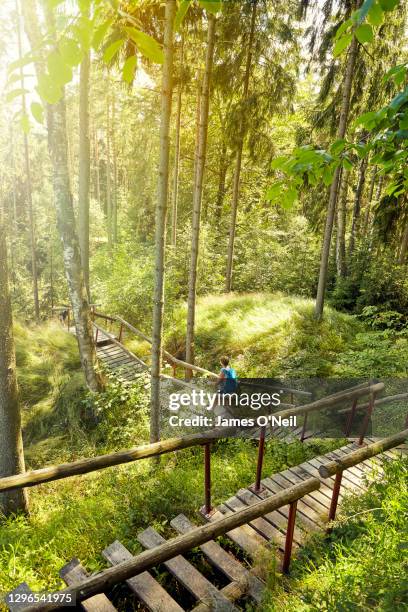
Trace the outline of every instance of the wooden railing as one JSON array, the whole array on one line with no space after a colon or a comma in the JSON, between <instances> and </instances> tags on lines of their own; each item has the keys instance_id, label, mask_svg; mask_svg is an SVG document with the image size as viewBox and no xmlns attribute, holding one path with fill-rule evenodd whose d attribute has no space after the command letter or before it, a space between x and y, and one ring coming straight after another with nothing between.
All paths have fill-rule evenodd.
<instances>
[{"instance_id":1,"label":"wooden railing","mask_svg":"<svg viewBox=\"0 0 408 612\"><path fill-rule=\"evenodd\" d=\"M158 565L235 529L269 513L288 505L290 506L285 542L283 569L285 573L289 571L297 506L298 501L310 492L320 489L321 483L319 479L311 477L278 493L225 517L195 528L187 533L176 537L152 549L145 551L130 559L86 579L79 584L68 587L58 592L70 597L72 601L81 602ZM399 433L352 452L340 460L334 461L319 468L320 475L324 478L337 474L333 490L328 520L332 521L335 517L341 482L341 478L337 478L345 469L357 465L362 461L402 444L408 437L408 428ZM33 612L49 610L64 607L64 603L42 604L28 605L22 609L26 612ZM328 530L332 529L330 523Z\"/></svg>"}]
</instances>

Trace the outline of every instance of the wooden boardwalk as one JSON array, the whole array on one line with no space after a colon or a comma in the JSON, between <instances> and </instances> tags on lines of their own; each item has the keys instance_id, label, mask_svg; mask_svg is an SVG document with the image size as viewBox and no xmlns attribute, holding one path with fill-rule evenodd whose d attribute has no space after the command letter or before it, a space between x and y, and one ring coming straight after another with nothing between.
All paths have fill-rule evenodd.
<instances>
[{"instance_id":1,"label":"wooden boardwalk","mask_svg":"<svg viewBox=\"0 0 408 612\"><path fill-rule=\"evenodd\" d=\"M200 552L190 559L178 554L157 569L164 580L162 585L150 570L126 580L125 596L130 610L135 608L155 612L180 612L185 609L203 612L240 610L239 600L245 597L257 604L261 604L264 587L264 576L258 562L265 555L276 555L280 564L284 549L289 510L287 505L228 532L221 542L213 540L200 546ZM306 495L298 501L296 522L294 530L293 549L295 553L304 544L311 533L324 530L332 495L334 478L322 479L318 467L336 458L343 457L357 448L356 443L350 443L339 449L314 458L262 479L260 492L254 492L252 485L241 489L217 508L207 520L214 522L286 489L313 476L321 480L321 488ZM362 493L366 489L369 478L381 475L384 463L406 453L406 446L376 456L344 471L342 483L341 497L348 493ZM79 584L89 575L78 559L73 559L61 570L60 575L67 585ZM117 565L132 558L132 551L116 540L101 553L109 565ZM112 612L115 608L109 593L98 595L84 601L81 607L90 612ZM152 526L137 534L137 540L144 549L152 549L166 541ZM198 525L181 513L169 522L175 534L186 534ZM242 562L227 543L227 539L252 560L252 567ZM30 590L24 582L14 592L26 592Z\"/></svg>"}]
</instances>

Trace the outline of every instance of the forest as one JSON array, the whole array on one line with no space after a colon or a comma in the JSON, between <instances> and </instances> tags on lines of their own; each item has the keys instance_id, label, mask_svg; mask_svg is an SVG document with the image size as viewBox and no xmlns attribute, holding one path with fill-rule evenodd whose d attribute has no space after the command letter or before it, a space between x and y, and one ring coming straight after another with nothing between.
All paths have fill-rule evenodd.
<instances>
[{"instance_id":1,"label":"forest","mask_svg":"<svg viewBox=\"0 0 408 612\"><path fill-rule=\"evenodd\" d=\"M408 436L408 3L399 0L2 0L0 8L0 383L0 610L15 609L7 597L24 583L35 593L75 591L78 609L101 610L229 610L266 611L407 610L406 569L408 466L404 441ZM269 436L263 424L251 437L169 427L169 393L221 388L231 376L237 389L282 389L282 414L301 414L297 432ZM207 527L263 502L267 511L205 539ZM178 535L191 531L191 546L182 550L190 570L171 557L152 559ZM106 574L150 553L153 563L110 583ZM349 454L349 460L325 481L319 466ZM334 405L342 434L323 433ZM198 569L205 578L201 591L185 577ZM53 609L30 599L21 609ZM64 567L72 559L79 559L74 579ZM112 562L111 542L127 547ZM241 542L255 536L262 553ZM245 570L245 590L234 575ZM185 415L196 414L191 399ZM153 580L150 592L142 579Z\"/></svg>"}]
</instances>

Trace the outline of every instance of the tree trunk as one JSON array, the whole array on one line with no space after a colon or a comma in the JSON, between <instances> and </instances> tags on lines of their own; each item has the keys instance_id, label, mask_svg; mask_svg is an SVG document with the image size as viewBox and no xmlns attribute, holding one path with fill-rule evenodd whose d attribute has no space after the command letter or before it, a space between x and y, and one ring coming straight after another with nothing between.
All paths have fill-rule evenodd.
<instances>
[{"instance_id":1,"label":"tree trunk","mask_svg":"<svg viewBox=\"0 0 408 612\"><path fill-rule=\"evenodd\" d=\"M86 290L81 265L79 241L76 230L76 224L69 178L69 173L67 151L67 140L65 94L62 99L54 105L47 105L47 116L48 140L53 176L53 186L58 230L62 241L64 266L65 270L82 366L88 388L93 391L99 390L101 386L101 380L95 371L96 355L92 333L92 327ZM35 0L25 0L23 4L23 12L27 34L32 48L36 50L41 49L42 36L37 17ZM54 32L53 14L47 11L47 18L49 31ZM40 76L42 64L36 62L36 70Z\"/></svg>"},{"instance_id":2,"label":"tree trunk","mask_svg":"<svg viewBox=\"0 0 408 612\"><path fill-rule=\"evenodd\" d=\"M113 245L117 243L118 228L117 217L117 159L116 140L115 135L116 113L115 98L113 95L112 102L112 111L111 134L112 158L113 182L112 207L112 239Z\"/></svg>"},{"instance_id":3,"label":"tree trunk","mask_svg":"<svg viewBox=\"0 0 408 612\"><path fill-rule=\"evenodd\" d=\"M173 181L172 204L172 225L171 244L176 248L177 240L177 222L178 200L179 175L180 163L180 146L181 124L182 96L182 81L180 80L178 91L177 100L176 120L175 137L174 169ZM183 68L184 52L184 41L182 37L180 56L180 74Z\"/></svg>"},{"instance_id":4,"label":"tree trunk","mask_svg":"<svg viewBox=\"0 0 408 612\"><path fill-rule=\"evenodd\" d=\"M78 205L78 224L82 266L88 298L90 301L89 268L89 213L90 201L89 197L90 183L90 151L89 128L89 97L90 75L90 53L87 52L81 64L80 73L80 90L79 113L79 182Z\"/></svg>"},{"instance_id":5,"label":"tree trunk","mask_svg":"<svg viewBox=\"0 0 408 612\"><path fill-rule=\"evenodd\" d=\"M201 94L200 115L200 122L194 190L193 195L192 238L190 264L189 272L188 289L187 331L186 338L186 362L190 363L194 363L194 338L197 272L197 267L199 248L199 238L203 183L205 167L207 146L209 102L211 77L215 42L215 27L216 21L214 15L208 13L208 23L207 46L205 69L203 77ZM187 371L186 377L191 377L191 371Z\"/></svg>"},{"instance_id":6,"label":"tree trunk","mask_svg":"<svg viewBox=\"0 0 408 612\"><path fill-rule=\"evenodd\" d=\"M367 158L365 158L360 162L359 176L355 196L354 202L352 222L349 245L349 258L350 260L355 250L355 246L359 231L360 220L361 212L361 200L364 187L365 183L365 177L367 165Z\"/></svg>"},{"instance_id":7,"label":"tree trunk","mask_svg":"<svg viewBox=\"0 0 408 612\"><path fill-rule=\"evenodd\" d=\"M365 211L363 232L366 237L367 234L370 220L371 206L373 198L374 192L375 182L377 174L377 169L375 165L372 170L372 174L371 178L367 204Z\"/></svg>"},{"instance_id":8,"label":"tree trunk","mask_svg":"<svg viewBox=\"0 0 408 612\"><path fill-rule=\"evenodd\" d=\"M95 175L96 183L96 198L99 206L103 209L101 202L100 174L99 146L97 129L95 129L94 136L94 157L95 167L96 177Z\"/></svg>"},{"instance_id":9,"label":"tree trunk","mask_svg":"<svg viewBox=\"0 0 408 612\"><path fill-rule=\"evenodd\" d=\"M39 295L38 286L38 277L36 251L36 242L35 227L32 192L31 167L29 153L28 135L24 130L23 139L24 145L25 175L26 173L26 194L28 211L31 260L33 296L35 318L38 323L40 317ZM18 0L16 0L17 26L19 59L21 60L23 56L21 35L20 18L20 14ZM22 94L22 113L25 118L27 115L27 109L23 71L23 67L20 67L20 79Z\"/></svg>"},{"instance_id":10,"label":"tree trunk","mask_svg":"<svg viewBox=\"0 0 408 612\"><path fill-rule=\"evenodd\" d=\"M232 288L233 263L237 213L239 197L243 147L245 133L241 124L239 139L238 143L233 183L233 191L229 239L227 255L227 264L225 284L225 289L228 293ZM246 100L248 96L249 82L251 70L256 17L257 1L253 0L250 35L248 45L248 49L244 82L243 100Z\"/></svg>"},{"instance_id":11,"label":"tree trunk","mask_svg":"<svg viewBox=\"0 0 408 612\"><path fill-rule=\"evenodd\" d=\"M160 437L160 382L162 347L162 332L164 301L165 245L167 204L168 198L169 176L169 153L170 149L169 136L171 115L173 76L173 25L176 9L176 0L166 0L165 11L164 44L164 60L161 93L160 159L159 164L158 188L155 221L155 278L153 310L152 355L151 378L151 401L150 442L157 442Z\"/></svg>"},{"instance_id":12,"label":"tree trunk","mask_svg":"<svg viewBox=\"0 0 408 612\"><path fill-rule=\"evenodd\" d=\"M343 170L342 177L341 193L339 197L337 212L337 231L336 254L337 273L339 277L345 277L346 273L345 256L345 235L346 225L347 203L349 176L349 170Z\"/></svg>"},{"instance_id":13,"label":"tree trunk","mask_svg":"<svg viewBox=\"0 0 408 612\"><path fill-rule=\"evenodd\" d=\"M110 111L110 95L109 90L106 99L106 204L107 226L108 247L110 251L112 247L112 200L111 177L111 150L110 152L111 144ZM107 83L109 83L109 74Z\"/></svg>"},{"instance_id":14,"label":"tree trunk","mask_svg":"<svg viewBox=\"0 0 408 612\"><path fill-rule=\"evenodd\" d=\"M317 292L315 310L315 316L319 321L323 314L325 291L327 280L328 268L333 224L338 192L340 169L339 166L335 171L331 185L323 240L320 269ZM337 134L338 139L343 139L346 133L350 105L354 68L357 55L358 45L356 37L354 35L349 50L347 62L346 71L342 92L342 100L341 109Z\"/></svg>"},{"instance_id":15,"label":"tree trunk","mask_svg":"<svg viewBox=\"0 0 408 612\"><path fill-rule=\"evenodd\" d=\"M222 146L221 154L219 162L219 169L218 184L215 210L216 208L216 216L218 220L221 215L226 189L226 177L228 168L227 149L227 145L223 141Z\"/></svg>"},{"instance_id":16,"label":"tree trunk","mask_svg":"<svg viewBox=\"0 0 408 612\"><path fill-rule=\"evenodd\" d=\"M398 262L400 265L404 264L406 260L406 256L408 248L408 221L406 221L402 236L400 249L399 252L398 258Z\"/></svg>"},{"instance_id":17,"label":"tree trunk","mask_svg":"<svg viewBox=\"0 0 408 612\"><path fill-rule=\"evenodd\" d=\"M7 254L5 234L5 228L0 218L0 450L0 478L22 473L25 469L21 427L21 415L18 397L14 341L13 334L11 305L8 282ZM6 515L19 511L28 512L28 499L24 489L14 491L0 493L0 514Z\"/></svg>"}]
</instances>

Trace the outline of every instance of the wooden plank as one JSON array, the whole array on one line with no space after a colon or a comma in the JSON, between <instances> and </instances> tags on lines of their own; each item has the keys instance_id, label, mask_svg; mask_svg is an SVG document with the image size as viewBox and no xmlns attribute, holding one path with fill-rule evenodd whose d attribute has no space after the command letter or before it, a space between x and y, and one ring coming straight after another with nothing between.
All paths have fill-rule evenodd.
<instances>
[{"instance_id":1,"label":"wooden plank","mask_svg":"<svg viewBox=\"0 0 408 612\"><path fill-rule=\"evenodd\" d=\"M88 578L88 574L78 559L74 558L60 570L59 574L60 576L68 586L76 585L81 583ZM94 596L81 602L82 608L87 612L114 612L116 609L106 596L102 593Z\"/></svg>"},{"instance_id":2,"label":"wooden plank","mask_svg":"<svg viewBox=\"0 0 408 612\"><path fill-rule=\"evenodd\" d=\"M246 553L253 558L256 558L262 549L266 549L267 541L250 527L249 525L244 525L231 530L226 533L229 538ZM233 511L226 507L221 505L218 510L211 515L209 519L210 522L214 522L234 513Z\"/></svg>"},{"instance_id":3,"label":"wooden plank","mask_svg":"<svg viewBox=\"0 0 408 612\"><path fill-rule=\"evenodd\" d=\"M287 518L277 510L267 514L262 518L271 523L281 538L281 533L286 534L287 524ZM269 490L265 490L257 494L248 489L242 489L238 491L236 496L247 505L256 503L261 499L272 496ZM299 529L295 526L294 533L294 543L295 547L302 544L304 539L303 535Z\"/></svg>"},{"instance_id":4,"label":"wooden plank","mask_svg":"<svg viewBox=\"0 0 408 612\"><path fill-rule=\"evenodd\" d=\"M307 479L310 476L306 473L301 471L301 468L298 467L298 471L300 471L300 474L295 471L294 469L290 468L283 471L279 474L285 478L292 484L297 484ZM309 494L310 498L320 505L324 512L330 505L330 499L326 495L322 494L320 490ZM316 494L319 493L319 495Z\"/></svg>"},{"instance_id":5,"label":"wooden plank","mask_svg":"<svg viewBox=\"0 0 408 612\"><path fill-rule=\"evenodd\" d=\"M297 505L298 517L308 531L314 531L322 529L322 523L321 514L316 512L314 509L309 506L300 498ZM272 480L272 478L267 477L261 481L262 485L272 493L274 494L278 493L286 488L286 484L283 486L276 481ZM288 506L280 507L279 511L288 519L289 511Z\"/></svg>"},{"instance_id":6,"label":"wooden plank","mask_svg":"<svg viewBox=\"0 0 408 612\"><path fill-rule=\"evenodd\" d=\"M355 479L346 469L343 473L342 483L342 487L344 487L350 491L353 492L362 488L361 483L356 483ZM320 457L314 459L316 460L311 460L311 462L314 461L316 466L320 465L324 465L330 461L327 457L325 461Z\"/></svg>"},{"instance_id":7,"label":"wooden plank","mask_svg":"<svg viewBox=\"0 0 408 612\"><path fill-rule=\"evenodd\" d=\"M319 473L318 468L307 462L300 465L302 466L297 466L309 476L307 477L319 477L321 478ZM332 495L333 485L334 487L334 479L329 479L320 481L322 482L320 490L331 499Z\"/></svg>"},{"instance_id":8,"label":"wooden plank","mask_svg":"<svg viewBox=\"0 0 408 612\"><path fill-rule=\"evenodd\" d=\"M317 526L321 526L322 522L322 517L323 515L320 507L316 510L316 504L312 504L306 497L304 497L298 501L298 506L299 518L304 522L309 523L309 528L313 527L312 526L309 521L312 521ZM289 482L279 474L275 474L270 478L264 478L266 487L276 493L288 488Z\"/></svg>"},{"instance_id":9,"label":"wooden plank","mask_svg":"<svg viewBox=\"0 0 408 612\"><path fill-rule=\"evenodd\" d=\"M262 517L255 519L249 523L250 526L267 540L278 544L282 551L284 548L284 538L281 533L266 520ZM248 505L235 496L225 502L226 506L235 512L244 508Z\"/></svg>"},{"instance_id":10,"label":"wooden plank","mask_svg":"<svg viewBox=\"0 0 408 612\"><path fill-rule=\"evenodd\" d=\"M226 612L236 612L236 607L210 582L190 563L180 554L164 563L166 567L177 579L197 600L211 602L214 610L222 610ZM137 539L146 549L151 549L164 543L165 539L152 528L150 527L138 534Z\"/></svg>"},{"instance_id":11,"label":"wooden plank","mask_svg":"<svg viewBox=\"0 0 408 612\"><path fill-rule=\"evenodd\" d=\"M210 563L225 575L229 580L239 582L246 582L248 586L248 592L257 603L262 602L264 586L260 579L252 574L231 554L227 552L216 542L212 540L200 546L200 548ZM170 524L177 532L182 534L187 533L195 528L185 515L181 514L171 520Z\"/></svg>"},{"instance_id":12,"label":"wooden plank","mask_svg":"<svg viewBox=\"0 0 408 612\"><path fill-rule=\"evenodd\" d=\"M126 583L130 589L143 603L147 608L153 612L183 612L183 609L147 571L127 580ZM117 539L102 552L103 557L112 565L117 565L127 560L131 559L133 555Z\"/></svg>"},{"instance_id":13,"label":"wooden plank","mask_svg":"<svg viewBox=\"0 0 408 612\"><path fill-rule=\"evenodd\" d=\"M318 499L326 508L328 503L329 505L332 495L332 490L326 485L323 482L319 490L320 496L311 496L315 499ZM291 469L284 471L289 473L293 476L295 476L301 480L305 480L312 475L301 465L289 468ZM292 478L290 482L294 482ZM296 481L299 482L299 480Z\"/></svg>"},{"instance_id":14,"label":"wooden plank","mask_svg":"<svg viewBox=\"0 0 408 612\"><path fill-rule=\"evenodd\" d=\"M315 499L309 496L304 498L303 497L303 502L310 507L313 508L318 515L323 516L328 512L326 506ZM272 480L276 480L280 484L283 486L289 487L293 485L292 480L296 480L292 477L290 479L287 475L283 475L283 473L279 473L272 476Z\"/></svg>"}]
</instances>

